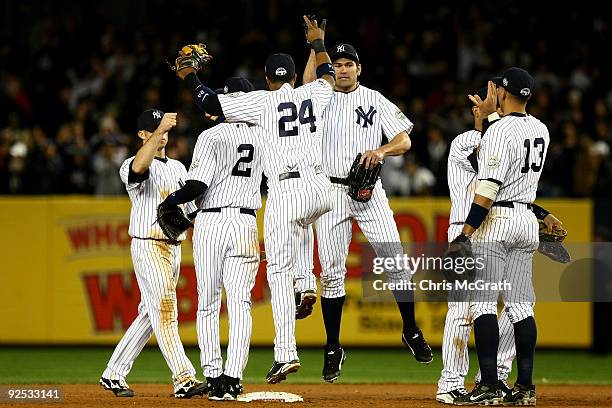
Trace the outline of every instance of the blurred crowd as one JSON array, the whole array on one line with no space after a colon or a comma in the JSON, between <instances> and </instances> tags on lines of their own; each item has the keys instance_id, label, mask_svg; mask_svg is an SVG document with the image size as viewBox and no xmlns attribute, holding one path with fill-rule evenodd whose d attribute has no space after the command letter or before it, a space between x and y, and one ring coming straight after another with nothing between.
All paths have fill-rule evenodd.
<instances>
[{"instance_id":1,"label":"blurred crowd","mask_svg":"<svg viewBox=\"0 0 612 408\"><path fill-rule=\"evenodd\" d=\"M121 162L137 151L136 116L150 107L179 112L179 126L171 132L167 154L189 166L196 137L208 125L192 102L190 94L164 63L185 42L204 41L215 59L201 76L219 88L227 76L246 76L260 89L265 89L263 62L270 52L292 53L300 73L309 53L303 38L301 14L315 11L328 18L327 45L340 41L352 43L359 52L363 69L361 83L378 90L398 105L415 124L412 134L413 148L407 155L387 159L382 178L388 193L395 196L446 195L446 157L453 137L473 127L467 95L486 85L487 79L513 65L528 69L536 79L536 90L527 111L548 125L552 139L540 185L540 196L589 197L610 197L612 189L611 131L612 91L611 69L610 16L584 8L552 20L547 4L530 4L528 8L510 0L484 4L455 2L452 6L431 2L424 3L390 1L373 12L340 2L285 2L279 0L210 2L193 0L123 2L111 0L99 5L89 2L2 2L0 13L0 194L125 194L117 173Z\"/></svg>"}]
</instances>

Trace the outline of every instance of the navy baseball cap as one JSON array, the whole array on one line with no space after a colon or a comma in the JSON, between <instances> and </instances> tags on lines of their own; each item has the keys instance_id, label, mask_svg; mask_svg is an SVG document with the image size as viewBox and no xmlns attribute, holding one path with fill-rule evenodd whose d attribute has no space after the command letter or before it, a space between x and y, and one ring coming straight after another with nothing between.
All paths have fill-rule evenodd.
<instances>
[{"instance_id":1,"label":"navy baseball cap","mask_svg":"<svg viewBox=\"0 0 612 408\"><path fill-rule=\"evenodd\" d=\"M161 121L164 114L164 112L158 109L148 109L139 115L137 119L137 131L145 130L146 131L153 132L157 128Z\"/></svg>"},{"instance_id":2,"label":"navy baseball cap","mask_svg":"<svg viewBox=\"0 0 612 408\"><path fill-rule=\"evenodd\" d=\"M214 91L218 94L225 94L237 92L246 92L244 93L250 92L254 90L254 86L252 84L248 79L240 77L230 77L225 80L223 88L219 88Z\"/></svg>"},{"instance_id":3,"label":"navy baseball cap","mask_svg":"<svg viewBox=\"0 0 612 408\"><path fill-rule=\"evenodd\" d=\"M532 76L524 69L516 67L513 67L506 70L501 76L492 78L492 80L496 85L504 88L513 95L522 98L530 97L533 93L535 86L535 82Z\"/></svg>"},{"instance_id":4,"label":"navy baseball cap","mask_svg":"<svg viewBox=\"0 0 612 408\"><path fill-rule=\"evenodd\" d=\"M328 50L328 53L332 62L340 58L346 58L351 60L359 64L359 58L357 53L355 49L352 45L345 43L340 43Z\"/></svg>"},{"instance_id":5,"label":"navy baseball cap","mask_svg":"<svg viewBox=\"0 0 612 408\"><path fill-rule=\"evenodd\" d=\"M266 77L273 81L290 81L295 76L295 64L293 59L290 55L282 53L271 54L266 60L265 69Z\"/></svg>"}]
</instances>

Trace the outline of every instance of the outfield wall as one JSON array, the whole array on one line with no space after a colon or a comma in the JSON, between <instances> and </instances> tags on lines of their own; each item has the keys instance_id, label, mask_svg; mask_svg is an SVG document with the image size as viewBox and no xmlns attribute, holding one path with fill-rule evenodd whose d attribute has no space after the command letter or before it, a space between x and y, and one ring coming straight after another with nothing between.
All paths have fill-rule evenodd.
<instances>
[{"instance_id":1,"label":"outfield wall","mask_svg":"<svg viewBox=\"0 0 612 408\"><path fill-rule=\"evenodd\" d=\"M0 225L4 226L2 242L2 275L4 282L0 287L0 322L0 344L114 344L135 317L140 297L129 254L130 239L127 234L130 204L128 198L58 197L0 197ZM354 234L347 263L347 296L342 323L342 340L345 345L382 346L400 346L401 319L394 303L361 303L361 247L364 237L354 223ZM592 343L592 312L590 303L541 302L536 307L539 346L564 347L589 347ZM419 199L390 200L403 241L408 243L445 241L448 223L449 203L448 199ZM197 302L195 275L190 237L182 246L183 256L181 276L178 286L180 333L185 344L197 345L195 326ZM592 231L592 203L588 200L538 200L539 204L555 213L569 230L568 242L590 242ZM272 345L274 332L265 274L265 264L261 264L253 294L253 345ZM431 344L438 347L441 343L446 307L444 302L426 302L417 304L418 321ZM319 345L324 343L325 335L318 303L314 315L297 323L297 338L300 345ZM553 268L552 262L538 254L534 260L534 270ZM223 342L227 342L227 317L223 309L221 334ZM263 218L260 211L258 221L261 237ZM572 321L571 330L567 329L567 321ZM316 274L321 269L316 260Z\"/></svg>"}]
</instances>

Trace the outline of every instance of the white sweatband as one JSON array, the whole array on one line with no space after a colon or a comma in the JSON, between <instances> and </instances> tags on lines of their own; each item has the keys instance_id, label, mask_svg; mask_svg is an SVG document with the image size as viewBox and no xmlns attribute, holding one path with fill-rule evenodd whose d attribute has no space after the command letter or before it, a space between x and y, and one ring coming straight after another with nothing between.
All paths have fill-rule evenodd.
<instances>
[{"instance_id":1,"label":"white sweatband","mask_svg":"<svg viewBox=\"0 0 612 408\"><path fill-rule=\"evenodd\" d=\"M476 189L475 193L482 196L494 201L499 191L500 185L490 180L479 180Z\"/></svg>"}]
</instances>

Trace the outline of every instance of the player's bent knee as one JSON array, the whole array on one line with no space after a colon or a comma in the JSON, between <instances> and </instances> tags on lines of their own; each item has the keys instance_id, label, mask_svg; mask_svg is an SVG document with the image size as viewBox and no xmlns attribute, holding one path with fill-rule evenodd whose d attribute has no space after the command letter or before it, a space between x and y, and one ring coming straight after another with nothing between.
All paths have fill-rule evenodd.
<instances>
[{"instance_id":1,"label":"player's bent knee","mask_svg":"<svg viewBox=\"0 0 612 408\"><path fill-rule=\"evenodd\" d=\"M512 324L515 324L529 317L534 316L534 305L530 303L509 303L505 305L505 306L508 317Z\"/></svg>"},{"instance_id":2,"label":"player's bent knee","mask_svg":"<svg viewBox=\"0 0 612 408\"><path fill-rule=\"evenodd\" d=\"M333 298L345 296L344 279L325 277L321 274L320 284L321 282L321 296L328 298Z\"/></svg>"},{"instance_id":3,"label":"player's bent knee","mask_svg":"<svg viewBox=\"0 0 612 408\"><path fill-rule=\"evenodd\" d=\"M470 311L472 315L473 320L475 320L479 317L486 314L490 314L497 315L497 304L494 302L474 302L470 304Z\"/></svg>"}]
</instances>

